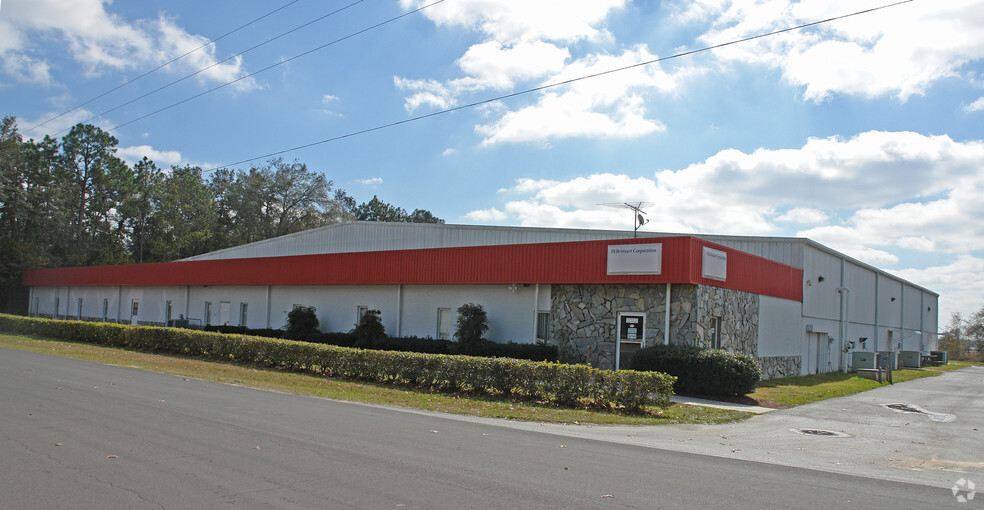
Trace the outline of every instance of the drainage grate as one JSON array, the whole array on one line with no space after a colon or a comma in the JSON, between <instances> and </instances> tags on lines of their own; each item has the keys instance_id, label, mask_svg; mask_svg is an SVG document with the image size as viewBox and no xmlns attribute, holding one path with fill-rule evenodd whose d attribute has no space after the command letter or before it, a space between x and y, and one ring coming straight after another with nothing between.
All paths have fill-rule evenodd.
<instances>
[{"instance_id":1,"label":"drainage grate","mask_svg":"<svg viewBox=\"0 0 984 510\"><path fill-rule=\"evenodd\" d=\"M944 413L938 413L926 410L917 405L902 403L892 403L888 404L882 404L882 406L897 412L904 413L909 413L922 414L928 417L931 421L944 423L953 421L957 418L955 415Z\"/></svg>"},{"instance_id":2,"label":"drainage grate","mask_svg":"<svg viewBox=\"0 0 984 510\"><path fill-rule=\"evenodd\" d=\"M849 435L844 433L834 431L819 429L790 429L790 431L805 435L815 436L822 437L849 437Z\"/></svg>"}]
</instances>

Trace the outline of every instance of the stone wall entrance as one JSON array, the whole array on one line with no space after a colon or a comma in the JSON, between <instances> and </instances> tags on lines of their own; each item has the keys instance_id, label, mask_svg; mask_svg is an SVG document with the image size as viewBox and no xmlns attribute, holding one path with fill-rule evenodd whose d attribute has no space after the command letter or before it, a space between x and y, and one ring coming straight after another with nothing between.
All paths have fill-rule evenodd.
<instances>
[{"instance_id":1,"label":"stone wall entrance","mask_svg":"<svg viewBox=\"0 0 984 510\"><path fill-rule=\"evenodd\" d=\"M666 285L661 284L649 285L551 285L551 342L560 347L562 358L575 362L586 362L601 369L613 369L615 365L616 321L618 312L638 312L646 315L645 346L664 342ZM720 317L722 326L721 348L755 356L757 352L759 295L711 286L678 284L671 287L670 320L670 343L676 345L693 345L709 347L711 340L709 333L712 317Z\"/></svg>"}]
</instances>

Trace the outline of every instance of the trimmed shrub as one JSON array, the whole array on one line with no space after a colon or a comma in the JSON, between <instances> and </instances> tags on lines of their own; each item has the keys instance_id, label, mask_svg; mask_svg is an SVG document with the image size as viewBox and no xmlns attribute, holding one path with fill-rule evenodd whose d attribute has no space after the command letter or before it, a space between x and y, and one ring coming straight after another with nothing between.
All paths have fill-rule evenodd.
<instances>
[{"instance_id":1,"label":"trimmed shrub","mask_svg":"<svg viewBox=\"0 0 984 510\"><path fill-rule=\"evenodd\" d=\"M733 396L751 393L760 379L761 370L759 362L751 356L713 349L705 349L689 346L676 346L656 345L640 349L633 357L630 365L633 370L662 372L678 377L674 389L676 393L688 394Z\"/></svg>"},{"instance_id":2,"label":"trimmed shrub","mask_svg":"<svg viewBox=\"0 0 984 510\"><path fill-rule=\"evenodd\" d=\"M484 334L489 328L488 326L487 315L482 305L469 303L461 306L457 309L458 315L456 326L455 339L464 346L468 346L481 342Z\"/></svg>"},{"instance_id":3,"label":"trimmed shrub","mask_svg":"<svg viewBox=\"0 0 984 510\"><path fill-rule=\"evenodd\" d=\"M202 328L205 331L211 331L226 334L249 334L247 335L275 338L283 338L285 335L285 331L281 329L263 328L251 329L245 326L213 325L209 325Z\"/></svg>"},{"instance_id":4,"label":"trimmed shrub","mask_svg":"<svg viewBox=\"0 0 984 510\"><path fill-rule=\"evenodd\" d=\"M495 395L512 395L570 406L588 403L620 407L635 412L644 406L668 406L676 377L658 372L604 371L584 365L571 365L504 358L483 358L468 356L356 349L282 339L223 334L196 330L29 318L0 314L0 331L71 341L177 354L279 368L331 377L427 388L448 392L465 391Z\"/></svg>"},{"instance_id":5,"label":"trimmed shrub","mask_svg":"<svg viewBox=\"0 0 984 510\"><path fill-rule=\"evenodd\" d=\"M287 313L287 325L285 337L289 339L300 339L308 337L310 335L318 333L319 321L317 317L315 308L308 306L298 306Z\"/></svg>"},{"instance_id":6,"label":"trimmed shrub","mask_svg":"<svg viewBox=\"0 0 984 510\"><path fill-rule=\"evenodd\" d=\"M385 329L382 323L379 310L371 309L364 312L352 332L356 338L355 346L368 348L386 337Z\"/></svg>"}]
</instances>

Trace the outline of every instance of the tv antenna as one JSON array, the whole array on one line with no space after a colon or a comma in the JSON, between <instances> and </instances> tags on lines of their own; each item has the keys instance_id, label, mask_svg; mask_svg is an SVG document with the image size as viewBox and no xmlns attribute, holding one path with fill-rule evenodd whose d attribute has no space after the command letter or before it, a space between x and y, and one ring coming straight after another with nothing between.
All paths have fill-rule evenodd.
<instances>
[{"instance_id":1,"label":"tv antenna","mask_svg":"<svg viewBox=\"0 0 984 510\"><path fill-rule=\"evenodd\" d=\"M643 202L632 202L610 203L600 204L606 206L627 208L631 210L633 214L634 234L634 238L638 236L638 229L650 222L645 216L647 213L643 209L643 207L648 207L656 204L652 202Z\"/></svg>"}]
</instances>

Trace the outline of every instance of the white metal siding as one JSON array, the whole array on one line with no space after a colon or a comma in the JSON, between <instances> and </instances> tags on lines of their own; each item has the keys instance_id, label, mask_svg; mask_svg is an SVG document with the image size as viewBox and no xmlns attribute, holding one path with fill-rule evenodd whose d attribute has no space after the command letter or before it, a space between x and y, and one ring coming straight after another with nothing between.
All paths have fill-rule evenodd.
<instances>
[{"instance_id":1,"label":"white metal siding","mask_svg":"<svg viewBox=\"0 0 984 510\"><path fill-rule=\"evenodd\" d=\"M921 305L922 292L911 285L903 285L902 290L902 312L903 328L913 330L920 330L921 327L922 315L920 311Z\"/></svg>"},{"instance_id":2,"label":"white metal siding","mask_svg":"<svg viewBox=\"0 0 984 510\"><path fill-rule=\"evenodd\" d=\"M849 289L850 312L848 316L849 321L874 325L875 320L876 300L876 273L848 261L845 268L845 277L844 286Z\"/></svg>"},{"instance_id":3,"label":"white metal siding","mask_svg":"<svg viewBox=\"0 0 984 510\"><path fill-rule=\"evenodd\" d=\"M840 320L840 295L836 290L840 285L841 259L832 255L808 246L804 253L804 288L803 315L807 317ZM819 278L823 278L822 283Z\"/></svg>"},{"instance_id":4,"label":"white metal siding","mask_svg":"<svg viewBox=\"0 0 984 510\"><path fill-rule=\"evenodd\" d=\"M902 284L898 281L883 276L879 276L878 281L878 325L890 328L901 329L902 297ZM883 345L880 340L878 345Z\"/></svg>"}]
</instances>

